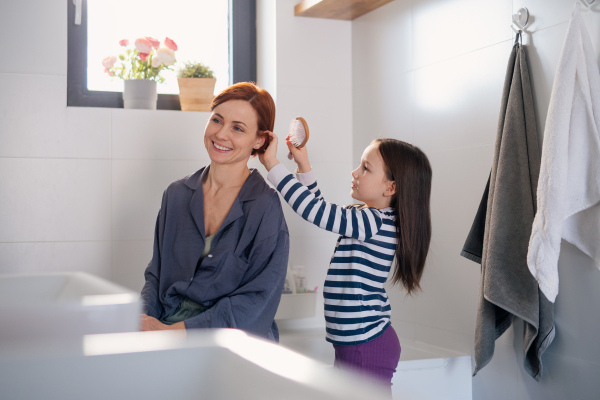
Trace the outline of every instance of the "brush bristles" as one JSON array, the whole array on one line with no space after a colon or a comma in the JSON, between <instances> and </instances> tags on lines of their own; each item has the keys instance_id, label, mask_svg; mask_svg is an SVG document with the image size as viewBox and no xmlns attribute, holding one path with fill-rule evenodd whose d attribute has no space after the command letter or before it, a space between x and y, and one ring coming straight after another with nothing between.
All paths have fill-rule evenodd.
<instances>
[{"instance_id":1,"label":"brush bristles","mask_svg":"<svg viewBox=\"0 0 600 400\"><path fill-rule=\"evenodd\" d=\"M289 138L293 145L296 147L300 146L304 141L306 137L306 132L303 124L299 119L295 119L290 123L289 130Z\"/></svg>"}]
</instances>

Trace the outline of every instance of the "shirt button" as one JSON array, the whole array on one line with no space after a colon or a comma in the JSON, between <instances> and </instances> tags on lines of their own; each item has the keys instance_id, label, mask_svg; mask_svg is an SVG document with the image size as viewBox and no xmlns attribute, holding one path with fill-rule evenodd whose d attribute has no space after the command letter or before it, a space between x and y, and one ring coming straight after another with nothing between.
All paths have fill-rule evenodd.
<instances>
[{"instance_id":1,"label":"shirt button","mask_svg":"<svg viewBox=\"0 0 600 400\"><path fill-rule=\"evenodd\" d=\"M209 254L208 257L211 258L213 257L212 254Z\"/></svg>"},{"instance_id":2,"label":"shirt button","mask_svg":"<svg viewBox=\"0 0 600 400\"><path fill-rule=\"evenodd\" d=\"M190 282L193 281L193 276L190 280Z\"/></svg>"}]
</instances>

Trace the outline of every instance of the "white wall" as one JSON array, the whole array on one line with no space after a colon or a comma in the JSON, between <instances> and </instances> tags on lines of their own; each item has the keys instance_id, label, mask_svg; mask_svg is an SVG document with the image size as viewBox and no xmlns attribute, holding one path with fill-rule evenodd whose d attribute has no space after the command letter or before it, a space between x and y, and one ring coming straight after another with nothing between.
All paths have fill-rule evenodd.
<instances>
[{"instance_id":1,"label":"white wall","mask_svg":"<svg viewBox=\"0 0 600 400\"><path fill-rule=\"evenodd\" d=\"M51 271L85 271L114 281L137 290L143 285L143 271L151 257L154 225L163 191L170 182L193 172L207 163L208 158L202 142L203 129L209 114L159 111L66 107L67 73L67 2L62 0L45 1L3 2L0 14L0 32L5 39L0 66L0 214L0 273Z\"/></svg>"},{"instance_id":2,"label":"white wall","mask_svg":"<svg viewBox=\"0 0 600 400\"><path fill-rule=\"evenodd\" d=\"M73 270L86 271L138 290L143 286L143 272L151 257L154 226L163 191L171 181L192 173L209 162L202 140L207 113L66 107L67 71L67 2L63 0L4 2L0 10L0 33L4 39L0 67L0 242L0 273ZM352 140L351 93L351 22L306 19L293 17L294 1L258 0L258 82L273 93L277 104L276 133L284 139L290 120L301 114L308 121L312 135L308 146L324 192L332 201L346 203L350 201L347 177L351 168ZM284 204L291 240L290 264L307 266L307 282L312 287L322 285L336 237L306 224ZM323 325L321 298L317 307L317 317L297 322L301 326ZM280 157L293 170L282 143ZM249 164L264 173L264 168L255 160Z\"/></svg>"},{"instance_id":3,"label":"white wall","mask_svg":"<svg viewBox=\"0 0 600 400\"><path fill-rule=\"evenodd\" d=\"M275 63L277 111L275 132L282 138L287 135L289 123L297 116L305 117L309 127L310 137L307 146L311 163L316 173L318 182L326 200L348 205L352 200L349 194L350 172L352 168L352 135L351 22L309 18L294 17L295 0L258 0L257 5L257 15L264 34L259 30L259 65L273 65L267 58L261 63L260 54L269 54L260 47L269 48L275 40ZM283 207L290 233L290 265L304 265L307 269L307 283L310 289L318 285L321 292L337 236L317 228L302 219L285 203ZM317 299L316 317L308 319L281 321L280 326L286 328L324 326L323 300L320 294ZM287 159L287 149L282 140L280 144L279 158L291 171L295 171L295 164ZM275 14L275 39L268 34L271 24L266 18ZM270 81L273 75L259 72L259 85L261 76Z\"/></svg>"},{"instance_id":4,"label":"white wall","mask_svg":"<svg viewBox=\"0 0 600 400\"><path fill-rule=\"evenodd\" d=\"M480 270L479 266L459 255L474 218L491 167L503 82L512 45L511 14L526 5L534 20L528 29L532 34L525 37L540 135L543 130L553 79L574 1L568 0L397 0L352 22L352 30L354 145L353 158L356 163L367 144L376 137L391 137L412 142L427 153L433 168L432 206L433 236L430 257L423 280L424 293L409 299L395 287L388 290L392 301L393 324L401 336L472 353L474 337ZM511 329L497 341L494 359L473 380L474 399L588 399L600 397L600 387L596 378L600 372L600 351L597 343L600 315L598 309L600 274L591 261L571 246L564 245L560 263L561 289L556 305L557 338L543 358L545 371L541 382L537 383L523 371L521 326ZM596 49L600 51L600 14L596 12L585 17Z\"/></svg>"}]
</instances>

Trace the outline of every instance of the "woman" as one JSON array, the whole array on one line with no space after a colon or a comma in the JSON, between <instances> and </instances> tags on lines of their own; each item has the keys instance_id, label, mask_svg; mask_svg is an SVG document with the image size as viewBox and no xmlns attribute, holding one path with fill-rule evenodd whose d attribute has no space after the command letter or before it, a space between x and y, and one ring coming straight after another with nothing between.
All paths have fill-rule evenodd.
<instances>
[{"instance_id":1,"label":"woman","mask_svg":"<svg viewBox=\"0 0 600 400\"><path fill-rule=\"evenodd\" d=\"M280 299L286 272L289 253L289 236L278 194L264 180L257 170L248 170L247 159L258 154L260 158L269 143L269 132L274 129L275 105L268 92L250 83L238 83L226 89L213 99L212 114L205 128L204 143L211 161L210 165L189 176L170 184L164 193L156 225L153 257L145 272L146 282L142 291L144 306L142 317L142 330L157 330L224 327L240 329L278 342L278 331L274 318Z\"/></svg>"}]
</instances>

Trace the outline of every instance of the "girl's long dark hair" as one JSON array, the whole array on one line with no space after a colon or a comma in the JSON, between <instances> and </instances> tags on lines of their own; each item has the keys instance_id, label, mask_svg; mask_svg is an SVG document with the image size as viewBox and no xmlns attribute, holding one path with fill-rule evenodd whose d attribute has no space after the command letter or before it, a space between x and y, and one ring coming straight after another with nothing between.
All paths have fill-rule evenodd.
<instances>
[{"instance_id":1,"label":"girl's long dark hair","mask_svg":"<svg viewBox=\"0 0 600 400\"><path fill-rule=\"evenodd\" d=\"M395 210L395 222L397 234L397 242L395 254L396 262L392 277L392 284L399 283L410 294L421 290L420 284L431 239L431 233L430 196L431 192L432 170L427 156L417 147L399 140L386 138L374 140L386 167L386 173L388 180L395 182L396 192L392 197L391 205Z\"/></svg>"}]
</instances>

